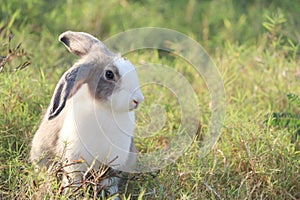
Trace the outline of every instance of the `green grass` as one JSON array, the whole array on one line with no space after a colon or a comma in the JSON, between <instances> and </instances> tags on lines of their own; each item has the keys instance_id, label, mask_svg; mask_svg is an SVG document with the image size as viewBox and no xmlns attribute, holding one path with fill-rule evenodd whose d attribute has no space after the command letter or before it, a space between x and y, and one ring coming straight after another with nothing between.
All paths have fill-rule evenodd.
<instances>
[{"instance_id":1,"label":"green grass","mask_svg":"<svg viewBox=\"0 0 300 200\"><path fill-rule=\"evenodd\" d=\"M88 32L102 39L132 28L151 26L170 28L181 32L198 41L209 53L219 70L223 79L226 93L226 116L220 139L212 151L204 158L200 156L199 136L177 161L155 173L138 175L125 183L122 188L125 199L290 199L300 199L300 143L299 139L300 109L299 103L300 69L300 29L300 4L295 1L234 1L200 1L196 0L182 1L165 1L158 3L153 0L142 1L136 0L113 0L106 3L94 0L86 1L47 1L29 0L24 1L12 0L5 0L1 3L0 14L0 53L1 59L10 54L15 56L0 69L0 199L66 199L67 196L59 195L59 184L55 177L48 178L45 173L35 174L29 160L30 143L42 116L49 102L56 83L61 75L77 58L67 52L57 40L59 34L68 29ZM150 152L164 147L173 138L172 129L176 128L180 120L178 105L169 91L156 86L143 88L145 101L137 113L138 129L144 129L151 120L150 115L152 102L157 101L167 110L165 127L150 137L137 138L137 146L141 152ZM172 67L183 74L196 92L201 111L199 135L204 134L207 130L211 112L209 106L211 100L205 83L185 61L166 54L161 56L155 51L140 51L125 55L137 66L144 62L164 64ZM81 195L93 197L86 188ZM9 43L9 30L14 36ZM30 61L29 66L23 64Z\"/></svg>"}]
</instances>

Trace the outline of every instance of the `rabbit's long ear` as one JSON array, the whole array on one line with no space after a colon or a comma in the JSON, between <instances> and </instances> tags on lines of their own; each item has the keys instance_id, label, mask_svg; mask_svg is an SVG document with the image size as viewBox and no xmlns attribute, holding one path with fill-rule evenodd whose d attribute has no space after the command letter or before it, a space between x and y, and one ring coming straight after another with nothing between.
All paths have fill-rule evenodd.
<instances>
[{"instance_id":1,"label":"rabbit's long ear","mask_svg":"<svg viewBox=\"0 0 300 200\"><path fill-rule=\"evenodd\" d=\"M67 99L71 97L78 91L81 86L86 80L87 79L89 70L84 66L75 66L71 68L66 72L64 74L59 81L54 92L50 105L48 117L48 121L58 116L64 108L66 104Z\"/></svg>"},{"instance_id":2,"label":"rabbit's long ear","mask_svg":"<svg viewBox=\"0 0 300 200\"><path fill-rule=\"evenodd\" d=\"M93 36L87 33L81 32L66 31L59 36L59 41L62 42L71 53L78 55L81 57L87 54L93 50L99 50L106 54L110 54L113 53L109 51L103 43Z\"/></svg>"}]
</instances>

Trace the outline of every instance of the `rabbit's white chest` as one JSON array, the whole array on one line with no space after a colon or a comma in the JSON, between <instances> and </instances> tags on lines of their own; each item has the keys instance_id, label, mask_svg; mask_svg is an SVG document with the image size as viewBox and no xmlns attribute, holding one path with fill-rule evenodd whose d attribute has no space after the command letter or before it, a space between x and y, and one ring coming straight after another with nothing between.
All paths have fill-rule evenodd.
<instances>
[{"instance_id":1,"label":"rabbit's white chest","mask_svg":"<svg viewBox=\"0 0 300 200\"><path fill-rule=\"evenodd\" d=\"M62 140L65 145L67 141L66 152L66 156L70 161L82 158L90 165L96 159L102 163L108 163L116 169L124 168L124 166L128 158L134 131L134 112L120 113L113 113L110 111L102 108L91 98L89 96L87 87L84 84L81 88L69 103L70 108L66 116L62 130Z\"/></svg>"}]
</instances>

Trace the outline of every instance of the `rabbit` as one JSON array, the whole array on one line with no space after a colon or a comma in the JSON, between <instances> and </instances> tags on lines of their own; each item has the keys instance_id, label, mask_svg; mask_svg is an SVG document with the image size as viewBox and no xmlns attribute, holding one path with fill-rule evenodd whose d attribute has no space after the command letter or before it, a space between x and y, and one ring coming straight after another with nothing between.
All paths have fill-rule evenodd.
<instances>
[{"instance_id":1,"label":"rabbit","mask_svg":"<svg viewBox=\"0 0 300 200\"><path fill-rule=\"evenodd\" d=\"M101 165L106 165L113 170L130 172L134 169L137 158L137 151L133 140L134 138L135 120L134 111L140 104L145 99L140 89L138 76L134 66L130 61L110 51L103 43L93 36L87 33L81 32L66 31L59 36L59 41L63 43L70 52L79 56L80 58L73 66L64 73L57 84L49 106L43 119L38 129L33 138L30 155L31 162L39 169L44 166L49 169L55 158L61 157L66 167L63 169L70 174L62 177L62 186L71 185L79 185L83 178L83 174L92 166L96 171ZM101 182L101 186L107 188L106 192L110 195L118 193L119 177L112 177ZM77 160L83 160L83 163L72 165L67 164Z\"/></svg>"}]
</instances>

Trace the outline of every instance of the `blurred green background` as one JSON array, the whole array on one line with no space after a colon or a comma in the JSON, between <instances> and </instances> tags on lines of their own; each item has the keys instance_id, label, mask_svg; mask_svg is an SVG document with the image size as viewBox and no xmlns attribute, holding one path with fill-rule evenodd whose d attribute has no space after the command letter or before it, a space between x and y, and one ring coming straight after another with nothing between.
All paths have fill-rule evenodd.
<instances>
[{"instance_id":1,"label":"blurred green background","mask_svg":"<svg viewBox=\"0 0 300 200\"><path fill-rule=\"evenodd\" d=\"M224 45L225 42L242 43L253 43L267 30L261 25L266 20L266 16L278 15L282 14L289 23L285 23L285 35L292 38L295 41L299 41L299 35L296 28L299 27L299 1L284 2L282 1L248 1L244 0L228 1L223 0L217 1L200 0L178 1L164 1L160 2L148 0L144 1L128 0L119 1L111 0L107 2L101 1L73 1L75 0L63 1L56 0L50 1L41 1L35 0L27 1L5 0L1 5L1 24L9 22L9 28L19 32L26 31L27 34L33 34L41 35L48 32L56 35L68 29L77 30L84 30L93 34L105 38L121 31L127 30L132 28L150 26L170 28L184 33L194 38L198 41L206 48L210 50Z\"/></svg>"}]
</instances>

